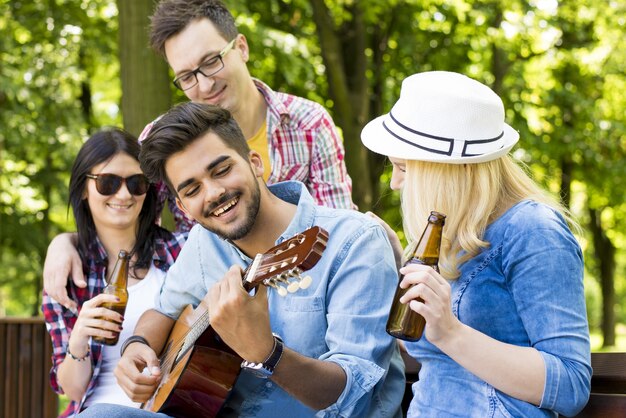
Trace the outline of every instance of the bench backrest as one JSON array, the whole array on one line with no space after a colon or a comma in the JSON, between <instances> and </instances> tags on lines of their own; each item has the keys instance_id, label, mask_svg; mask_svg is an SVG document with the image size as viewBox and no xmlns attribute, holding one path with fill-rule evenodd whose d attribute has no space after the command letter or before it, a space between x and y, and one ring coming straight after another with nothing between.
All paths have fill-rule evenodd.
<instances>
[{"instance_id":1,"label":"bench backrest","mask_svg":"<svg viewBox=\"0 0 626 418\"><path fill-rule=\"evenodd\" d=\"M593 370L591 386L591 393L589 401L581 413L576 416L576 418L621 418L626 417L626 353L620 352L614 353L592 353L592 366Z\"/></svg>"},{"instance_id":2,"label":"bench backrest","mask_svg":"<svg viewBox=\"0 0 626 418\"><path fill-rule=\"evenodd\" d=\"M52 390L49 383L49 371L51 367L51 343L42 318L5 318L0 318L0 417L23 418L37 417L52 418L58 416L58 397Z\"/></svg>"}]
</instances>

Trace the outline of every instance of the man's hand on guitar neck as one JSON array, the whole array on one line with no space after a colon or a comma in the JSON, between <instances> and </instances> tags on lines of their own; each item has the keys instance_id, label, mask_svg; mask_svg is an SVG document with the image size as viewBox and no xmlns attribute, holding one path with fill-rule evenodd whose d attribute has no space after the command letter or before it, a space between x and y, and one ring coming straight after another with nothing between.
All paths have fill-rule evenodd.
<instances>
[{"instance_id":1,"label":"man's hand on guitar neck","mask_svg":"<svg viewBox=\"0 0 626 418\"><path fill-rule=\"evenodd\" d=\"M232 267L223 278L210 289L204 300L209 308L211 325L225 343L245 360L256 363L265 361L274 347L274 340L270 324L267 296L267 287L259 286L254 297L249 296L242 286L242 276L240 267ZM345 387L347 379L345 372L338 364L307 357L289 349L287 345L271 379L286 391L306 405L316 410L321 410L336 402Z\"/></svg>"},{"instance_id":2,"label":"man's hand on guitar neck","mask_svg":"<svg viewBox=\"0 0 626 418\"><path fill-rule=\"evenodd\" d=\"M204 299L209 309L210 324L225 343L244 359L253 362L262 362L272 350L274 343L274 338L271 331L267 299L267 289L263 286L258 287L254 296L249 296L242 286L242 272L238 266L233 266L226 274L223 279L211 288Z\"/></svg>"}]
</instances>

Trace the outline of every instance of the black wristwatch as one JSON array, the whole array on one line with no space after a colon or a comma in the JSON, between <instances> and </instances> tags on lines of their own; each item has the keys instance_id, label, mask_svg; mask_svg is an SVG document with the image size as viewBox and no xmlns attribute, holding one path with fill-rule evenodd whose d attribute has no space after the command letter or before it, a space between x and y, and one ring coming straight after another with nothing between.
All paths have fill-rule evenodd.
<instances>
[{"instance_id":1,"label":"black wristwatch","mask_svg":"<svg viewBox=\"0 0 626 418\"><path fill-rule=\"evenodd\" d=\"M260 363L255 363L243 360L241 364L241 368L250 372L259 378L266 379L273 375L274 371L282 356L284 348L283 342L279 335L273 334L274 338L274 346L267 359Z\"/></svg>"}]
</instances>

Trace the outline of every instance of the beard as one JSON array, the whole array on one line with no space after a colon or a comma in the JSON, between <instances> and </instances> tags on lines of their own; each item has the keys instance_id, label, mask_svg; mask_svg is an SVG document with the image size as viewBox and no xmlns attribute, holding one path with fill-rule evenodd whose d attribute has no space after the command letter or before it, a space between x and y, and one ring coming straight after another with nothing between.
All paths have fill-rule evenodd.
<instances>
[{"instance_id":1,"label":"beard","mask_svg":"<svg viewBox=\"0 0 626 418\"><path fill-rule=\"evenodd\" d=\"M200 223L204 228L226 240L235 241L240 240L250 233L255 224L260 207L260 189L259 185L255 180L248 206L245 212L244 217L240 224L233 229L227 230L224 228L213 227L202 222ZM238 205L243 203L241 198L242 194L241 192L231 192L226 195L218 202L211 206L211 208L206 210L203 215L206 219L211 217L210 213L214 211L217 207L230 200L236 197L239 197Z\"/></svg>"}]
</instances>

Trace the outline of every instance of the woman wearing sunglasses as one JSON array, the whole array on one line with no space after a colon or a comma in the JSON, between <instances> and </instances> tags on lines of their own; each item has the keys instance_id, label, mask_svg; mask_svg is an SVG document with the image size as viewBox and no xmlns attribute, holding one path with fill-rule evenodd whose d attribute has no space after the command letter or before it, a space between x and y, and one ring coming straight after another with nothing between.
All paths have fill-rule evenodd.
<instances>
[{"instance_id":1,"label":"woman wearing sunglasses","mask_svg":"<svg viewBox=\"0 0 626 418\"><path fill-rule=\"evenodd\" d=\"M121 129L108 129L95 134L85 142L78 154L71 172L69 197L77 227L77 246L82 262L87 287L79 288L69 279L67 287L68 294L78 305L78 312L68 310L44 292L42 308L53 345L53 367L51 371L51 385L59 393L65 393L71 401L61 417L70 416L93 404L103 402L130 405L134 405L117 384L113 372L119 358L120 346L130 336L140 315L151 307L168 270L178 255L187 235L172 233L156 225L156 191L141 171L138 159L139 145L136 138ZM128 286L129 299L124 317L111 310L100 307L104 302L114 302L114 296L101 294L108 276L113 269L120 249L131 253ZM120 332L119 345L107 346L92 341L92 337L110 337Z\"/></svg>"}]
</instances>

